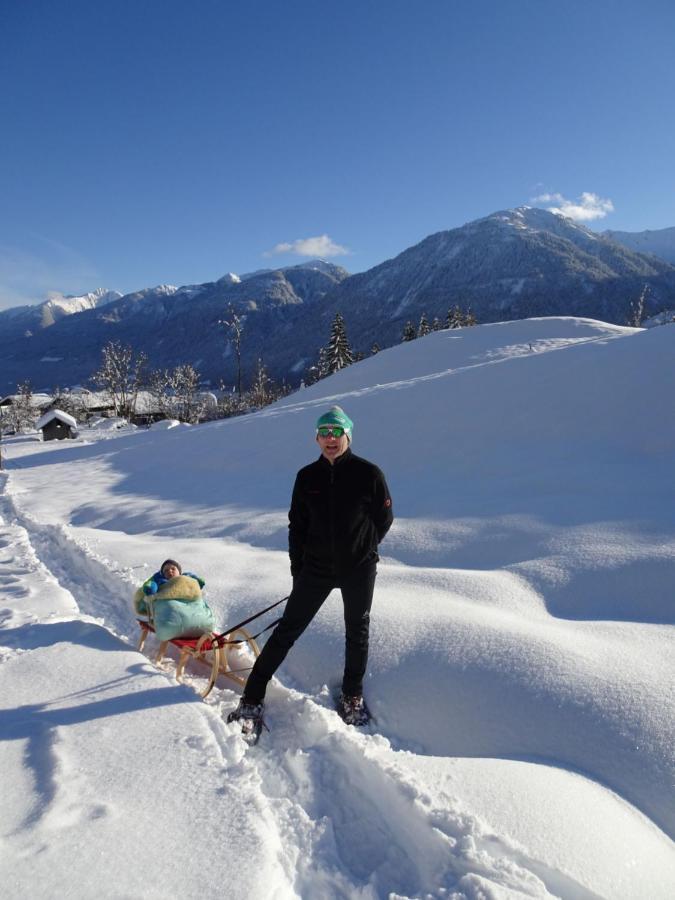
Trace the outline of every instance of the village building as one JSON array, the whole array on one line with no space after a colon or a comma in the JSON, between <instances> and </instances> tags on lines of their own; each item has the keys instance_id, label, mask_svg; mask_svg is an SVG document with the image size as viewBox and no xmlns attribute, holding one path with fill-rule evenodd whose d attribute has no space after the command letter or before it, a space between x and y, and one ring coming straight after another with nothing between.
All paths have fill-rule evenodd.
<instances>
[{"instance_id":1,"label":"village building","mask_svg":"<svg viewBox=\"0 0 675 900\"><path fill-rule=\"evenodd\" d=\"M51 403L53 398L48 393L34 393L31 397L31 404L34 409L39 412L43 411ZM21 394L11 394L0 397L0 416L7 413L11 407L19 402L21 398Z\"/></svg>"},{"instance_id":2,"label":"village building","mask_svg":"<svg viewBox=\"0 0 675 900\"><path fill-rule=\"evenodd\" d=\"M51 409L42 416L36 424L37 430L42 432L42 439L45 441L52 440L71 439L77 436L77 422L71 415L58 409Z\"/></svg>"}]
</instances>

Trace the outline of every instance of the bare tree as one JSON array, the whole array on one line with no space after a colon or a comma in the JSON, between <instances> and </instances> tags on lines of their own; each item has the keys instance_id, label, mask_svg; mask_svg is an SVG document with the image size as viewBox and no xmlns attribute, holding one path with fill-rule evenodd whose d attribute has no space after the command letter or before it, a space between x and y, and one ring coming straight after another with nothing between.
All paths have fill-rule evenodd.
<instances>
[{"instance_id":1,"label":"bare tree","mask_svg":"<svg viewBox=\"0 0 675 900\"><path fill-rule=\"evenodd\" d=\"M51 406L71 415L79 422L84 421L87 417L87 407L82 395L79 393L74 393L68 388L63 389L56 385L52 391L53 402Z\"/></svg>"},{"instance_id":2,"label":"bare tree","mask_svg":"<svg viewBox=\"0 0 675 900\"><path fill-rule=\"evenodd\" d=\"M649 286L645 284L638 299L630 302L627 324L632 327L641 327L645 317L645 305L649 290Z\"/></svg>"},{"instance_id":3,"label":"bare tree","mask_svg":"<svg viewBox=\"0 0 675 900\"><path fill-rule=\"evenodd\" d=\"M256 370L251 388L249 393L252 407L259 409L269 404L274 398L274 390L272 381L268 375L267 370L261 358L258 358L257 363Z\"/></svg>"},{"instance_id":4,"label":"bare tree","mask_svg":"<svg viewBox=\"0 0 675 900\"><path fill-rule=\"evenodd\" d=\"M130 417L135 414L137 397L147 363L147 356L141 352L137 354L130 345L124 345L117 341L110 341L103 347L101 368L92 376L92 382L107 392L113 404L115 414Z\"/></svg>"},{"instance_id":5,"label":"bare tree","mask_svg":"<svg viewBox=\"0 0 675 900\"><path fill-rule=\"evenodd\" d=\"M198 423L204 412L205 402L199 395L199 384L200 376L190 363L176 367L171 373L171 386L174 392L172 408L174 413L179 420L191 424Z\"/></svg>"},{"instance_id":6,"label":"bare tree","mask_svg":"<svg viewBox=\"0 0 675 900\"><path fill-rule=\"evenodd\" d=\"M27 380L17 385L17 394L10 408L8 419L9 426L17 433L21 433L33 429L37 420L36 411L33 402L33 392L30 382Z\"/></svg>"},{"instance_id":7,"label":"bare tree","mask_svg":"<svg viewBox=\"0 0 675 900\"><path fill-rule=\"evenodd\" d=\"M233 343L237 360L237 393L241 399L242 393L242 382L241 349L242 335L244 328L244 318L236 314L230 305L228 320L221 320L220 324L224 325L229 331L230 335L230 339Z\"/></svg>"},{"instance_id":8,"label":"bare tree","mask_svg":"<svg viewBox=\"0 0 675 900\"><path fill-rule=\"evenodd\" d=\"M217 401L217 407L216 414L217 418L227 418L238 415L243 411L244 407L242 399L238 395L234 386L230 389L226 389L225 385L221 380Z\"/></svg>"},{"instance_id":9,"label":"bare tree","mask_svg":"<svg viewBox=\"0 0 675 900\"><path fill-rule=\"evenodd\" d=\"M146 387L153 401L153 405L158 414L165 417L169 412L169 406L170 406L168 393L172 380L172 374L166 369L155 369L150 372L146 380Z\"/></svg>"}]
</instances>

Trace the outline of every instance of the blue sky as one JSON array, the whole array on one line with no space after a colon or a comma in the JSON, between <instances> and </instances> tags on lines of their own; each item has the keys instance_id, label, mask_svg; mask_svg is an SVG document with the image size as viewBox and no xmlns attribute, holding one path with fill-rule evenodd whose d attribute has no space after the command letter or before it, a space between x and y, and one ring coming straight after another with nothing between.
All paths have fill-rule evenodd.
<instances>
[{"instance_id":1,"label":"blue sky","mask_svg":"<svg viewBox=\"0 0 675 900\"><path fill-rule=\"evenodd\" d=\"M637 231L675 226L675 5L669 0L557 0L388 0L344 0L340 3L267 0L114 0L0 0L0 308L44 300L49 292L78 293L100 286L125 292L162 283L181 284L213 280L225 274L296 263L319 254L356 273L377 264L437 231L455 227L500 209L526 204L566 209L593 228Z\"/></svg>"}]
</instances>

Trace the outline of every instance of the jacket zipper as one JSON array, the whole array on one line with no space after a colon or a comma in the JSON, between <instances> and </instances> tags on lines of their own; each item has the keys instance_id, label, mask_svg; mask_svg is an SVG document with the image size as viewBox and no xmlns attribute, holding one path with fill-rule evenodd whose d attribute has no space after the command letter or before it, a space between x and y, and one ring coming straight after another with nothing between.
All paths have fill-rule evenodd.
<instances>
[{"instance_id":1,"label":"jacket zipper","mask_svg":"<svg viewBox=\"0 0 675 900\"><path fill-rule=\"evenodd\" d=\"M334 491L334 465L331 465L330 472L330 523L331 545L331 565L333 577L336 572L335 547L335 514Z\"/></svg>"}]
</instances>

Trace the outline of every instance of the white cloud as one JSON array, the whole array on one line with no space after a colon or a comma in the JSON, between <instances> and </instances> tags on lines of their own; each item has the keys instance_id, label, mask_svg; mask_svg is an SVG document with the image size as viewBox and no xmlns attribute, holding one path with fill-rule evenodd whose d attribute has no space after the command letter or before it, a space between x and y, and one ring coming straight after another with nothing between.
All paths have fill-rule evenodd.
<instances>
[{"instance_id":1,"label":"white cloud","mask_svg":"<svg viewBox=\"0 0 675 900\"><path fill-rule=\"evenodd\" d=\"M590 221L603 218L614 210L613 202L609 199L605 199L592 192L583 192L576 202L566 199L559 193L545 193L534 198L532 202L536 204L558 204L546 207L549 211L572 219L576 221Z\"/></svg>"},{"instance_id":2,"label":"white cloud","mask_svg":"<svg viewBox=\"0 0 675 900\"><path fill-rule=\"evenodd\" d=\"M278 244L271 250L263 254L268 257L273 255L290 254L306 257L318 257L322 258L334 256L349 255L349 249L334 242L327 234L319 236L300 239L291 242L283 242Z\"/></svg>"}]
</instances>

